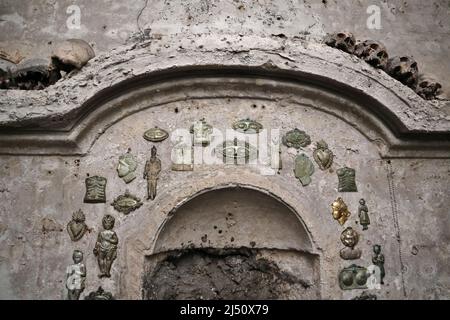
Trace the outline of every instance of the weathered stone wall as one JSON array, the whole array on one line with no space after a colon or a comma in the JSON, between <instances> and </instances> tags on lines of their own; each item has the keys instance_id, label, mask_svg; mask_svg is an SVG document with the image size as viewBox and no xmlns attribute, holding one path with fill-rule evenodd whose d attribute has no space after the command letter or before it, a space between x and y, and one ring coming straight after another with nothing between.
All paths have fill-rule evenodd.
<instances>
[{"instance_id":1,"label":"weathered stone wall","mask_svg":"<svg viewBox=\"0 0 450 320\"><path fill-rule=\"evenodd\" d=\"M410 55L417 59L421 71L436 77L444 87L446 95L450 96L450 65L447 61L450 51L450 4L448 0L423 1L419 0L379 0L375 1L361 0L342 1L332 0L288 0L270 1L236 0L224 1L196 0L177 2L161 0L122 1L118 3L107 0L96 1L82 0L43 1L13 0L4 0L0 5L0 14L2 34L0 38L0 48L7 47L13 51L17 50L24 56L46 56L59 40L70 38L81 38L92 43L97 53L112 49L140 35L153 39L163 47L172 46L176 47L185 45L181 42L171 43L169 35L210 35L222 39L225 44L229 36L241 35L249 36L253 35L271 38L282 38L321 39L326 33L347 30L355 33L356 37L361 40L370 39L382 41L387 47L390 55ZM369 29L366 22L373 12L367 13L369 5L379 6L381 19L381 29ZM76 4L80 10L80 28L67 27L74 24L74 12L69 8Z\"/></svg>"},{"instance_id":2,"label":"weathered stone wall","mask_svg":"<svg viewBox=\"0 0 450 320\"><path fill-rule=\"evenodd\" d=\"M337 277L340 269L353 263L339 258L341 226L332 218L330 204L339 196L343 197L352 214L346 225L353 227L362 235L358 247L364 252L356 264L367 266L371 264L372 244L381 244L386 260L386 284L373 292L383 299L448 299L450 295L449 270L449 191L450 187L449 151L450 114L448 101L424 101L408 88L353 56L317 43L325 31L340 29L340 23L368 36L384 34L386 38L373 36L395 50L410 48L419 61L426 59L444 84L448 64L442 64L449 52L439 51L448 44L448 25L439 26L443 32L429 39L430 49L411 43L424 40L421 31L412 35L408 18L437 10L434 18L424 19L423 32L431 30L434 22L449 16L443 8L446 1L419 4L424 11L410 5L398 11L383 2L383 24L390 32L364 30L364 24L347 19L350 4L337 4L333 1L315 4L279 2L263 8L255 3L223 3L199 2L198 7L150 2L138 19L142 29L151 27L150 39L109 50L120 43L116 37L123 30L128 37L136 28L134 16L144 4L134 3L135 8L95 5L103 8L86 10L87 17L96 12L95 20L84 17L81 35L72 30L71 37L81 37L96 44L97 56L80 71L41 91L0 90L0 298L29 299L61 299L65 297L64 273L75 247L83 250L88 271L84 296L101 286L119 298L140 298L145 275L166 250L181 250L186 245L205 246L202 237L207 234L213 248L249 246L261 251L288 270L308 270L318 297L326 299L350 299L362 291L344 291L339 288ZM316 166L311 185L303 187L294 176L293 169L296 150L282 147L283 167L279 174L268 175L266 166L200 165L191 172L171 171L171 138L156 144L162 167L156 200L146 200L146 182L142 175L152 144L142 138L144 131L156 125L167 130L187 129L201 117L224 133L234 121L248 117L257 120L268 130L279 129L282 134L296 127L307 132L314 143L303 150L311 159L315 141L325 140L335 155L334 165L324 172ZM55 38L55 31L65 28L65 17L59 17L64 2L39 6L37 11L55 12L51 31L42 31L38 23L23 24L19 42L13 38L17 31L18 15L34 16L34 4L15 2L8 9L10 14L3 24L10 30L6 42L44 54L49 50L33 44L47 37L55 40L70 36L63 31ZM103 216L108 213L116 217L116 230L120 243L111 279L99 279L97 262L92 252ZM237 222L219 237L201 217L209 212L197 200L210 195L210 208L217 208L206 218L226 223L226 213L215 210L241 189L250 201L236 209ZM107 202L103 204L83 204L85 189L84 180L89 174L107 177ZM138 159L137 178L127 186L117 174L118 157L129 149ZM65 229L73 211L84 210L90 231L78 242L72 242ZM115 211L110 203L127 189L145 203L127 216ZM358 193L338 193L336 169L344 166L355 168ZM356 223L359 198L366 198L372 224L366 232ZM106 29L96 23L109 10L124 14L104 19ZM180 233L180 240L173 235L182 226L189 228ZM334 19L327 12L343 12ZM366 7L352 3L353 7L364 11ZM183 222L183 213L193 218ZM402 35L398 40L393 31Z\"/></svg>"},{"instance_id":3,"label":"weathered stone wall","mask_svg":"<svg viewBox=\"0 0 450 320\"><path fill-rule=\"evenodd\" d=\"M70 262L72 249L79 248L85 252L88 269L88 291L101 285L119 297L138 298L146 256L152 254L154 241L162 239L168 250L179 249L190 242L202 247L201 236L211 232L209 224L191 222L195 232L180 233L180 239L159 237L159 232L169 212L199 192L223 186L248 186L274 195L291 207L305 226L313 242L312 248L305 240L289 237L272 242L265 232L248 233L248 225L258 225L267 214L263 211L251 214L233 231L237 242L218 237L211 247L246 246L250 236L258 247L267 248L271 243L274 248L303 250L319 255L320 291L321 298L350 298L355 293L339 290L337 279L338 269L351 264L339 258L341 226L331 217L330 204L337 196L343 196L353 214L348 224L354 226L362 235L359 247L364 251L358 263L366 266L371 264L371 244L380 243L386 256L386 286L376 294L384 298L404 298L403 287L407 298L448 297L448 286L443 282L435 283L436 276L446 278L448 224L444 223L447 218L449 177L448 160L416 159L391 160L391 165L380 158L381 147L368 140L366 134L373 134L375 142L379 133L360 130L333 115L315 108L322 103L317 95L315 107L293 100L280 106L279 102L254 98L202 98L188 97L192 90L187 90L184 100L151 107L151 101L142 99L144 109L129 115L101 131L86 156L2 156L2 221L3 293L5 297L28 298L63 298L65 266ZM171 131L177 128L187 128L197 119L205 117L210 124L223 132L236 120L247 116L256 119L268 129L280 129L283 133L296 126L309 133L313 141L324 139L336 156L330 171L316 170L311 185L303 188L293 174L294 149L282 148L283 168L279 174L262 176L261 166L201 165L191 172L175 172L170 170L171 163L170 154L173 143L168 139L158 145L158 155L163 160L156 201L147 200L142 207L127 216L114 211L109 202L127 189L142 199L146 199L146 181L141 177L151 144L142 137L143 131L156 125ZM114 265L111 279L101 280L97 278L97 264L92 252L102 217L107 212L117 217L116 229L120 240L118 258ZM85 192L84 179L89 175L101 175L108 179L106 204L86 204L82 202ZM117 158L129 149L136 155L139 163L137 180L127 185L116 175ZM72 243L64 228L72 213L80 208L86 213L88 226L93 229L80 242ZM336 169L346 165L356 169L358 193L338 193ZM372 221L368 231L362 232L356 223L358 199L367 199ZM396 202L391 199L387 176L390 169L394 172L393 183ZM269 216L275 232L287 217L276 219ZM391 207L397 205L399 229ZM313 144L303 150L311 157ZM134 109L132 105L121 104L124 110ZM401 264L406 268L402 279ZM249 95L256 95L255 91L246 90ZM419 251L411 254L414 245ZM398 242L399 231L403 242ZM82 121L87 125L89 118Z\"/></svg>"}]
</instances>

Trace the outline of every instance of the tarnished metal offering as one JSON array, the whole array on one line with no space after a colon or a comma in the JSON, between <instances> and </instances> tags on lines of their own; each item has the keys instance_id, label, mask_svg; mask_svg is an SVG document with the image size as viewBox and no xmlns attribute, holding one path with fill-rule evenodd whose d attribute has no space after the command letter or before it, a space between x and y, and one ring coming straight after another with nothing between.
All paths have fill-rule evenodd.
<instances>
[{"instance_id":1,"label":"tarnished metal offering","mask_svg":"<svg viewBox=\"0 0 450 320\"><path fill-rule=\"evenodd\" d=\"M223 144L216 149L216 153L219 157L223 158L224 162L230 164L243 164L247 163L251 160L255 160L258 155L258 150L249 143L248 142L239 140L236 138L230 142L230 140L223 142Z\"/></svg>"},{"instance_id":2,"label":"tarnished metal offering","mask_svg":"<svg viewBox=\"0 0 450 320\"><path fill-rule=\"evenodd\" d=\"M357 244L359 241L359 235L352 227L348 227L341 233L341 237L340 238L342 243L347 247L354 248Z\"/></svg>"},{"instance_id":3,"label":"tarnished metal offering","mask_svg":"<svg viewBox=\"0 0 450 320\"><path fill-rule=\"evenodd\" d=\"M330 168L333 162L334 156L332 152L328 147L327 143L325 141L321 140L320 141L316 143L316 148L313 153L313 157L316 162L321 170L325 170Z\"/></svg>"},{"instance_id":4,"label":"tarnished metal offering","mask_svg":"<svg viewBox=\"0 0 450 320\"><path fill-rule=\"evenodd\" d=\"M151 200L155 199L157 192L157 182L161 169L161 160L157 156L157 150L154 145L151 150L151 157L146 163L145 167L144 176L147 180L147 195L148 193L147 199L151 199Z\"/></svg>"},{"instance_id":5,"label":"tarnished metal offering","mask_svg":"<svg viewBox=\"0 0 450 320\"><path fill-rule=\"evenodd\" d=\"M262 124L259 123L255 121L248 118L241 120L237 121L232 124L232 128L237 131L242 133L251 134L259 133L263 128Z\"/></svg>"},{"instance_id":6,"label":"tarnished metal offering","mask_svg":"<svg viewBox=\"0 0 450 320\"><path fill-rule=\"evenodd\" d=\"M310 136L303 131L296 128L295 129L288 132L283 136L282 141L285 146L300 149L307 146L311 144L311 140Z\"/></svg>"},{"instance_id":7,"label":"tarnished metal offering","mask_svg":"<svg viewBox=\"0 0 450 320\"><path fill-rule=\"evenodd\" d=\"M90 177L86 178L85 182L86 186L86 193L84 198L84 202L87 203L105 203L106 201L106 189L107 179L103 177L97 176L92 176L94 177Z\"/></svg>"},{"instance_id":8,"label":"tarnished metal offering","mask_svg":"<svg viewBox=\"0 0 450 320\"><path fill-rule=\"evenodd\" d=\"M88 229L88 228L85 222L85 215L81 209L75 212L74 212L72 216L72 220L67 224L67 231L72 241L77 241L81 239Z\"/></svg>"},{"instance_id":9,"label":"tarnished metal offering","mask_svg":"<svg viewBox=\"0 0 450 320\"><path fill-rule=\"evenodd\" d=\"M302 186L306 186L310 184L312 180L311 181L311 177L314 172L314 166L312 162L307 155L302 153L302 154L298 155L295 160L295 164L294 173L296 178L301 182Z\"/></svg>"},{"instance_id":10,"label":"tarnished metal offering","mask_svg":"<svg viewBox=\"0 0 450 320\"><path fill-rule=\"evenodd\" d=\"M341 197L339 197L331 204L332 210L332 215L334 219L338 221L340 225L344 225L347 220L350 216L351 214L349 211L347 206Z\"/></svg>"},{"instance_id":11,"label":"tarnished metal offering","mask_svg":"<svg viewBox=\"0 0 450 320\"><path fill-rule=\"evenodd\" d=\"M116 233L112 230L115 224L115 220L113 216L107 214L102 218L102 223L104 230L99 233L93 252L97 259L100 271L99 277L102 278L111 276L110 271L113 263L117 256L117 248L119 240Z\"/></svg>"},{"instance_id":12,"label":"tarnished metal offering","mask_svg":"<svg viewBox=\"0 0 450 320\"><path fill-rule=\"evenodd\" d=\"M278 170L278 173L282 168L281 147L280 140L278 136L272 138L272 142L270 146L270 165L272 169Z\"/></svg>"},{"instance_id":13,"label":"tarnished metal offering","mask_svg":"<svg viewBox=\"0 0 450 320\"><path fill-rule=\"evenodd\" d=\"M367 285L368 273L366 268L354 264L350 266L341 270L339 274L339 285L342 290L365 289L367 289Z\"/></svg>"},{"instance_id":14,"label":"tarnished metal offering","mask_svg":"<svg viewBox=\"0 0 450 320\"><path fill-rule=\"evenodd\" d=\"M119 162L117 167L117 171L120 178L122 178L124 182L128 184L136 178L136 176L135 172L138 164L136 159L132 154L128 153L125 154L119 157Z\"/></svg>"},{"instance_id":15,"label":"tarnished metal offering","mask_svg":"<svg viewBox=\"0 0 450 320\"><path fill-rule=\"evenodd\" d=\"M154 127L144 132L143 138L151 142L161 142L168 138L169 136L168 132L158 127Z\"/></svg>"},{"instance_id":16,"label":"tarnished metal offering","mask_svg":"<svg viewBox=\"0 0 450 320\"><path fill-rule=\"evenodd\" d=\"M357 188L355 180L355 176L356 174L355 169L345 167L337 170L337 174L339 182L338 187L338 191L341 192L357 192Z\"/></svg>"},{"instance_id":17,"label":"tarnished metal offering","mask_svg":"<svg viewBox=\"0 0 450 320\"><path fill-rule=\"evenodd\" d=\"M83 262L83 253L79 250L74 250L72 258L74 263L68 266L66 270L66 287L68 291L67 300L79 300L80 295L84 291L85 287L85 282L87 271L84 263Z\"/></svg>"},{"instance_id":18,"label":"tarnished metal offering","mask_svg":"<svg viewBox=\"0 0 450 320\"><path fill-rule=\"evenodd\" d=\"M90 292L89 295L85 297L85 300L114 300L114 298L111 292L104 291L104 290L100 285L97 291Z\"/></svg>"},{"instance_id":19,"label":"tarnished metal offering","mask_svg":"<svg viewBox=\"0 0 450 320\"><path fill-rule=\"evenodd\" d=\"M173 171L192 171L194 166L193 165L193 149L191 145L184 143L180 140L172 149L172 167L171 167Z\"/></svg>"},{"instance_id":20,"label":"tarnished metal offering","mask_svg":"<svg viewBox=\"0 0 450 320\"><path fill-rule=\"evenodd\" d=\"M359 259L361 256L362 252L360 249L356 249L354 248L357 244L359 241L359 234L351 227L347 227L341 234L340 238L342 243L346 246L346 247L340 250L340 257L345 260L350 260Z\"/></svg>"},{"instance_id":21,"label":"tarnished metal offering","mask_svg":"<svg viewBox=\"0 0 450 320\"><path fill-rule=\"evenodd\" d=\"M372 257L372 263L378 267L380 271L380 284L384 284L385 270L384 263L385 265L385 258L383 254L381 252L381 246L377 244L373 246L373 250L374 254Z\"/></svg>"},{"instance_id":22,"label":"tarnished metal offering","mask_svg":"<svg viewBox=\"0 0 450 320\"><path fill-rule=\"evenodd\" d=\"M368 208L364 199L360 199L359 203L360 203L358 210L359 223L363 226L363 230L367 230L368 229L368 225L370 225L370 220L368 212Z\"/></svg>"},{"instance_id":23,"label":"tarnished metal offering","mask_svg":"<svg viewBox=\"0 0 450 320\"><path fill-rule=\"evenodd\" d=\"M360 295L353 298L350 300L377 300L377 296L375 294L371 294L366 291L363 291Z\"/></svg>"},{"instance_id":24,"label":"tarnished metal offering","mask_svg":"<svg viewBox=\"0 0 450 320\"><path fill-rule=\"evenodd\" d=\"M130 194L128 190L126 190L125 194L121 195L118 196L111 205L115 208L114 209L122 213L127 214L137 209L142 206L143 203L142 203L141 199L134 195Z\"/></svg>"},{"instance_id":25,"label":"tarnished metal offering","mask_svg":"<svg viewBox=\"0 0 450 320\"><path fill-rule=\"evenodd\" d=\"M213 127L206 122L204 118L203 118L193 124L190 129L190 133L193 134L193 144L195 145L199 145L206 146L210 144L211 140L211 135L213 131Z\"/></svg>"}]
</instances>

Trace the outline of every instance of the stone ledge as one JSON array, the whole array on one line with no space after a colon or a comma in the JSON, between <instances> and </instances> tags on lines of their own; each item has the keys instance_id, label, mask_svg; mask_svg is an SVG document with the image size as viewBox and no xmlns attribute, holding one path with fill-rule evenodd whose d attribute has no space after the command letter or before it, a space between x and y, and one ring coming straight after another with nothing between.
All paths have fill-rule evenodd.
<instances>
[{"instance_id":1,"label":"stone ledge","mask_svg":"<svg viewBox=\"0 0 450 320\"><path fill-rule=\"evenodd\" d=\"M300 39L286 39L253 37L227 36L226 41L210 36L201 36L185 44L182 39L174 36L169 40L164 41L164 46L157 39L118 48L95 58L77 74L62 80L44 90L36 91L3 90L0 100L0 128L26 128L67 129L80 114L107 97L102 96L102 91L112 87L117 93L126 81L132 81L139 77L147 78L148 81L158 81L157 74L162 72L185 68L199 69L217 66L225 68L239 67L251 70L256 67L283 72L289 72L304 79L321 77L320 81L331 84L341 91L346 91L338 86L346 85L379 102L391 111L409 131L446 132L450 130L449 101L425 101L409 88L396 81L382 71L373 68L356 57L318 43L305 42Z\"/></svg>"}]
</instances>

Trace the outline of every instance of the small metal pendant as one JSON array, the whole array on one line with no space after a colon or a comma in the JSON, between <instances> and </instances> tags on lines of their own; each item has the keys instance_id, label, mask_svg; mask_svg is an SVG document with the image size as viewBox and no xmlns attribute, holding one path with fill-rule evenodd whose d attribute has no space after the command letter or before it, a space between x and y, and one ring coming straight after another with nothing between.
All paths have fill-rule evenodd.
<instances>
[{"instance_id":1,"label":"small metal pendant","mask_svg":"<svg viewBox=\"0 0 450 320\"><path fill-rule=\"evenodd\" d=\"M224 141L220 149L216 149L216 153L218 157L223 158L225 164L245 164L252 160L256 160L258 153L257 149L247 142L238 140L236 138L232 141Z\"/></svg>"},{"instance_id":2,"label":"small metal pendant","mask_svg":"<svg viewBox=\"0 0 450 320\"><path fill-rule=\"evenodd\" d=\"M325 170L330 168L333 162L333 160L334 156L332 152L328 147L327 143L322 140L316 143L316 148L313 153L314 160L315 160L321 170Z\"/></svg>"},{"instance_id":3,"label":"small metal pendant","mask_svg":"<svg viewBox=\"0 0 450 320\"><path fill-rule=\"evenodd\" d=\"M339 285L342 290L363 289L367 289L366 285L368 277L367 269L363 267L354 264L350 266L341 270L339 274Z\"/></svg>"},{"instance_id":4,"label":"small metal pendant","mask_svg":"<svg viewBox=\"0 0 450 320\"><path fill-rule=\"evenodd\" d=\"M172 164L171 169L174 171L193 171L193 150L192 145L184 143L181 138L176 145L172 148L172 152L171 156L172 160Z\"/></svg>"},{"instance_id":5,"label":"small metal pendant","mask_svg":"<svg viewBox=\"0 0 450 320\"><path fill-rule=\"evenodd\" d=\"M143 203L142 203L141 199L135 196L130 194L128 190L127 189L124 195L119 195L114 201L114 202L110 204L114 207L114 209L125 214L128 214L142 206Z\"/></svg>"},{"instance_id":6,"label":"small metal pendant","mask_svg":"<svg viewBox=\"0 0 450 320\"><path fill-rule=\"evenodd\" d=\"M359 241L359 234L351 227L347 227L341 234L341 238L340 236L341 241L346 247L340 250L340 257L345 260L353 260L358 259L361 257L362 251L359 249L355 249L355 247Z\"/></svg>"},{"instance_id":7,"label":"small metal pendant","mask_svg":"<svg viewBox=\"0 0 450 320\"><path fill-rule=\"evenodd\" d=\"M84 256L82 251L78 250L74 250L72 255L73 263L66 268L66 277L67 299L70 300L79 300L81 294L85 288L86 271L86 267L83 261Z\"/></svg>"},{"instance_id":8,"label":"small metal pendant","mask_svg":"<svg viewBox=\"0 0 450 320\"><path fill-rule=\"evenodd\" d=\"M193 134L193 144L196 145L207 146L210 144L211 140L211 135L213 131L213 127L206 122L204 118L203 118L193 124L190 129L190 133Z\"/></svg>"},{"instance_id":9,"label":"small metal pendant","mask_svg":"<svg viewBox=\"0 0 450 320\"><path fill-rule=\"evenodd\" d=\"M161 171L161 161L157 155L157 150L154 145L151 150L151 155L150 159L146 161L144 173L144 178L147 179L147 199L154 200L156 196L157 190L157 182L159 178L159 175Z\"/></svg>"},{"instance_id":10,"label":"small metal pendant","mask_svg":"<svg viewBox=\"0 0 450 320\"><path fill-rule=\"evenodd\" d=\"M310 136L303 131L296 128L295 129L290 131L286 133L282 139L283 144L288 147L292 147L296 149L300 149L307 146L311 144L311 140Z\"/></svg>"},{"instance_id":11,"label":"small metal pendant","mask_svg":"<svg viewBox=\"0 0 450 320\"><path fill-rule=\"evenodd\" d=\"M338 187L338 191L341 192L357 192L357 188L355 180L355 169L345 167L337 170L337 174L339 182Z\"/></svg>"},{"instance_id":12,"label":"small metal pendant","mask_svg":"<svg viewBox=\"0 0 450 320\"><path fill-rule=\"evenodd\" d=\"M360 295L353 298L350 300L377 300L377 296L375 294L371 294L365 291L363 291Z\"/></svg>"},{"instance_id":13,"label":"small metal pendant","mask_svg":"<svg viewBox=\"0 0 450 320\"><path fill-rule=\"evenodd\" d=\"M89 294L89 295L85 297L85 300L114 300L112 293L106 291L100 286L97 290L90 293Z\"/></svg>"},{"instance_id":14,"label":"small metal pendant","mask_svg":"<svg viewBox=\"0 0 450 320\"><path fill-rule=\"evenodd\" d=\"M156 127L155 127L146 131L143 136L144 138L145 139L152 142L161 142L168 138L169 135L168 132L160 128Z\"/></svg>"},{"instance_id":15,"label":"small metal pendant","mask_svg":"<svg viewBox=\"0 0 450 320\"><path fill-rule=\"evenodd\" d=\"M85 222L85 215L81 209L75 212L74 212L72 216L72 220L67 224L67 230L70 237L72 241L77 241L81 239L88 229L88 228Z\"/></svg>"},{"instance_id":16,"label":"small metal pendant","mask_svg":"<svg viewBox=\"0 0 450 320\"><path fill-rule=\"evenodd\" d=\"M262 124L259 123L255 121L248 118L241 120L237 121L232 124L232 128L237 131L242 133L251 134L259 133L263 128Z\"/></svg>"},{"instance_id":17,"label":"small metal pendant","mask_svg":"<svg viewBox=\"0 0 450 320\"><path fill-rule=\"evenodd\" d=\"M119 162L117 167L117 171L120 178L122 178L124 182L128 184L136 178L136 176L135 172L138 164L136 159L132 154L128 153L125 154L119 157Z\"/></svg>"},{"instance_id":18,"label":"small metal pendant","mask_svg":"<svg viewBox=\"0 0 450 320\"><path fill-rule=\"evenodd\" d=\"M86 178L85 182L86 188L86 192L84 200L85 203L105 203L106 201L106 195L105 191L107 182L107 179L103 177L98 176L94 176L92 177Z\"/></svg>"},{"instance_id":19,"label":"small metal pendant","mask_svg":"<svg viewBox=\"0 0 450 320\"><path fill-rule=\"evenodd\" d=\"M115 222L115 218L107 213L102 220L102 225L104 230L99 232L93 251L93 252L97 259L98 264L100 271L99 278L107 277L111 277L110 273L112 265L114 261L117 257L117 251L119 240L117 234L113 230Z\"/></svg>"},{"instance_id":20,"label":"small metal pendant","mask_svg":"<svg viewBox=\"0 0 450 320\"><path fill-rule=\"evenodd\" d=\"M373 247L373 251L374 253L372 257L372 263L379 268L379 275L380 279L379 283L384 285L385 269L385 259L384 254L381 253L381 245L375 244Z\"/></svg>"},{"instance_id":21,"label":"small metal pendant","mask_svg":"<svg viewBox=\"0 0 450 320\"><path fill-rule=\"evenodd\" d=\"M341 197L339 197L331 204L332 210L332 215L334 219L338 221L340 225L344 225L347 220L350 216L351 214L349 211L347 206Z\"/></svg>"},{"instance_id":22,"label":"small metal pendant","mask_svg":"<svg viewBox=\"0 0 450 320\"><path fill-rule=\"evenodd\" d=\"M364 199L360 199L359 203L360 203L358 210L359 223L363 226L363 230L367 230L368 229L368 225L370 225L370 220L368 212L368 208Z\"/></svg>"},{"instance_id":23,"label":"small metal pendant","mask_svg":"<svg viewBox=\"0 0 450 320\"><path fill-rule=\"evenodd\" d=\"M311 177L314 172L314 166L312 162L308 157L307 155L302 153L303 154L298 155L295 160L295 164L294 173L296 178L301 182L303 186L308 186L311 182Z\"/></svg>"}]
</instances>

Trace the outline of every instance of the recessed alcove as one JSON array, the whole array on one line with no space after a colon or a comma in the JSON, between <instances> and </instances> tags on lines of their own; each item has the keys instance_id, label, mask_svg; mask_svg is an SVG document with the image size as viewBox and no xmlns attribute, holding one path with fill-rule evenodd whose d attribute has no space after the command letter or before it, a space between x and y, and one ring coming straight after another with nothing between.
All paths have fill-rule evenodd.
<instances>
[{"instance_id":1,"label":"recessed alcove","mask_svg":"<svg viewBox=\"0 0 450 320\"><path fill-rule=\"evenodd\" d=\"M153 255L147 257L145 271L143 278L143 299L309 299L318 297L318 274L319 260L317 255L311 253L312 245L307 231L297 213L275 196L256 190L237 187L206 191L193 197L171 212L171 217L164 225L156 242Z\"/></svg>"}]
</instances>

